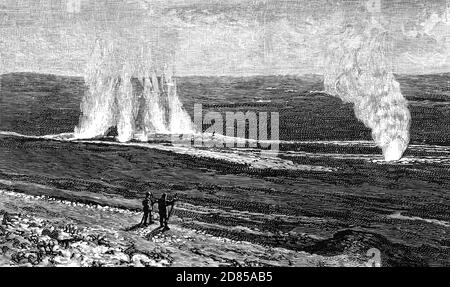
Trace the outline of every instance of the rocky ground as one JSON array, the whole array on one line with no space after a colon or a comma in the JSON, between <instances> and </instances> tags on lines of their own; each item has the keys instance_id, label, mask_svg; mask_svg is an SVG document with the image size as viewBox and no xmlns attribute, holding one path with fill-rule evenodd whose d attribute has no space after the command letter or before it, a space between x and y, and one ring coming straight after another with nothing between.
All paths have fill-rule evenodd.
<instances>
[{"instance_id":1,"label":"rocky ground","mask_svg":"<svg viewBox=\"0 0 450 287\"><path fill-rule=\"evenodd\" d=\"M0 211L1 215L0 236L0 266L208 266L366 266L368 259L363 255L347 253L330 257L322 256L280 248L270 247L252 243L213 236L202 231L183 227L183 218L174 216L170 231L163 232L157 228L157 224L142 228L137 225L142 215L138 212L105 206L87 205L68 201L58 200L42 196L34 196L0 190Z\"/></svg>"}]
</instances>

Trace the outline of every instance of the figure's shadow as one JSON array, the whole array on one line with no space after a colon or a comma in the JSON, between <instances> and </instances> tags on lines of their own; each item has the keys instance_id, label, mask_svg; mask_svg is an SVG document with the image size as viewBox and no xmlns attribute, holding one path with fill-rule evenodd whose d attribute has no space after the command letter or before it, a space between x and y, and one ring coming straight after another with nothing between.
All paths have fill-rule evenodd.
<instances>
[{"instance_id":1,"label":"figure's shadow","mask_svg":"<svg viewBox=\"0 0 450 287\"><path fill-rule=\"evenodd\" d=\"M159 227L156 228L150 232L145 236L146 239L150 239L155 236L159 234L164 232L165 230L164 228L159 226Z\"/></svg>"},{"instance_id":2,"label":"figure's shadow","mask_svg":"<svg viewBox=\"0 0 450 287\"><path fill-rule=\"evenodd\" d=\"M124 231L132 231L137 230L137 229L146 227L147 226L140 224L142 223L139 223L130 227L125 228Z\"/></svg>"},{"instance_id":3,"label":"figure's shadow","mask_svg":"<svg viewBox=\"0 0 450 287\"><path fill-rule=\"evenodd\" d=\"M124 228L123 231L133 231L141 228L145 228L150 227L155 224L155 221L152 221L152 222L146 225L145 225L141 223L136 224L132 226ZM164 228L159 227L155 229L151 232ZM166 229L162 230L165 231L165 230Z\"/></svg>"},{"instance_id":4,"label":"figure's shadow","mask_svg":"<svg viewBox=\"0 0 450 287\"><path fill-rule=\"evenodd\" d=\"M159 226L158 227L154 229L147 234L145 236L146 239L150 239L155 236L164 232L170 230L163 227ZM133 231L142 228L146 228L152 225L143 225L140 223L131 226L124 229L122 230L127 231Z\"/></svg>"}]
</instances>

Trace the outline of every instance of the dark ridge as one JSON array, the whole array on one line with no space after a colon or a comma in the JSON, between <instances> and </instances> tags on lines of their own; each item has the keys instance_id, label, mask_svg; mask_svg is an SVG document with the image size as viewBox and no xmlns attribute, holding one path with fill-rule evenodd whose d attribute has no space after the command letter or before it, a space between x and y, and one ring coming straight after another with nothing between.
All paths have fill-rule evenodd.
<instances>
[{"instance_id":1,"label":"dark ridge","mask_svg":"<svg viewBox=\"0 0 450 287\"><path fill-rule=\"evenodd\" d=\"M364 254L372 248L377 248L380 252L382 266L386 267L391 266L450 266L450 257L449 248L445 248L441 250L425 244L418 246L409 246L391 242L382 235L370 232L347 229L335 233L333 237L319 242L312 246L304 248L304 251L325 256L333 256L341 254L345 252L350 253Z\"/></svg>"}]
</instances>

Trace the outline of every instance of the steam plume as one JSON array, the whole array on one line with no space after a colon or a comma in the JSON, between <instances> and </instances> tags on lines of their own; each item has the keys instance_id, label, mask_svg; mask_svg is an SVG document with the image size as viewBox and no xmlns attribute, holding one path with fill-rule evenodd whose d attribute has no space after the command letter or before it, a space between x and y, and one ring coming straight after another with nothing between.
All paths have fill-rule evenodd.
<instances>
[{"instance_id":1,"label":"steam plume","mask_svg":"<svg viewBox=\"0 0 450 287\"><path fill-rule=\"evenodd\" d=\"M356 117L372 130L372 136L376 144L382 149L385 161L397 160L401 158L409 143L410 114L408 109L406 100L401 93L399 83L395 80L389 60L389 43L388 34L376 21L369 22L363 22L346 26L344 30L336 35L333 44L329 46L325 63L324 83L326 91L331 94L340 97L343 101L353 103Z\"/></svg>"},{"instance_id":2,"label":"steam plume","mask_svg":"<svg viewBox=\"0 0 450 287\"><path fill-rule=\"evenodd\" d=\"M75 137L80 138L92 138L105 136L110 127L117 127L118 134L117 139L122 142L126 142L136 138L147 141L149 134L160 133L193 133L193 125L189 116L183 108L176 91L176 83L172 78L172 72L166 68L158 72L152 63L151 49L142 44L140 49L122 48L113 42L98 40L85 73L85 81L88 89L84 96L81 106L82 114L78 125L75 129Z\"/></svg>"}]
</instances>

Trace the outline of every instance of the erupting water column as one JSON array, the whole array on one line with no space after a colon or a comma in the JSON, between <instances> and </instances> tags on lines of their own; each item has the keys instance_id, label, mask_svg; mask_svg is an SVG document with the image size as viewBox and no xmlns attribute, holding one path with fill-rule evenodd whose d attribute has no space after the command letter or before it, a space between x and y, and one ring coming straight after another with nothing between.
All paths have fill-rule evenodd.
<instances>
[{"instance_id":1,"label":"erupting water column","mask_svg":"<svg viewBox=\"0 0 450 287\"><path fill-rule=\"evenodd\" d=\"M337 33L333 43L328 48L325 64L324 83L326 91L332 95L336 95L344 101L353 103L355 114L367 127L371 128L374 141L382 150L386 161L400 160L409 143L409 137L410 115L406 100L401 93L399 84L392 73L392 68L387 56L389 52L387 37L388 33L376 22L362 22L355 24L347 25L343 31Z\"/></svg>"},{"instance_id":2,"label":"erupting water column","mask_svg":"<svg viewBox=\"0 0 450 287\"><path fill-rule=\"evenodd\" d=\"M187 113L183 108L176 91L176 83L172 78L172 73L165 69L159 73L154 69L149 52L143 53L144 49L138 49L120 48L112 43L107 44L99 40L96 45L86 71L85 80L88 89L83 98L81 106L82 114L78 125L75 129L75 138L95 138L105 136L110 127L117 127L117 141L125 142L135 139L146 141L149 135L157 133L181 133L185 134L194 132L192 121Z\"/></svg>"}]
</instances>

